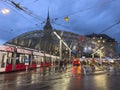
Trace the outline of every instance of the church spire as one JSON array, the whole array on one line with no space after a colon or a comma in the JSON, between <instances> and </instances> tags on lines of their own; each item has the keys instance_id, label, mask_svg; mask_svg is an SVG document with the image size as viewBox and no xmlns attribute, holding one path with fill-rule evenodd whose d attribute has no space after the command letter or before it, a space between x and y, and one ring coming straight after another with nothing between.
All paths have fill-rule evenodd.
<instances>
[{"instance_id":1,"label":"church spire","mask_svg":"<svg viewBox=\"0 0 120 90\"><path fill-rule=\"evenodd\" d=\"M49 9L48 12L47 21L50 21L49 14Z\"/></svg>"},{"instance_id":2,"label":"church spire","mask_svg":"<svg viewBox=\"0 0 120 90\"><path fill-rule=\"evenodd\" d=\"M44 31L45 29L49 30L52 30L52 26L51 26L49 14L49 9L48 12L46 23L44 27Z\"/></svg>"}]
</instances>

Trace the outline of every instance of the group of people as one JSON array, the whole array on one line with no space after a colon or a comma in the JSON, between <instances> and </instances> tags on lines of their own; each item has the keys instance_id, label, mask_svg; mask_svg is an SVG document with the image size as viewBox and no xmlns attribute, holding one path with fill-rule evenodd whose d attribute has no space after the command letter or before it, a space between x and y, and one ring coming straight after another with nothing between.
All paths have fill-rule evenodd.
<instances>
[{"instance_id":1,"label":"group of people","mask_svg":"<svg viewBox=\"0 0 120 90\"><path fill-rule=\"evenodd\" d=\"M66 70L67 68L67 63L68 63L67 59L62 59L64 60L55 60L55 72L61 71L59 72Z\"/></svg>"},{"instance_id":2,"label":"group of people","mask_svg":"<svg viewBox=\"0 0 120 90\"><path fill-rule=\"evenodd\" d=\"M95 71L95 67L94 63L90 62L92 63L86 63L84 60L82 63L81 61L82 71L83 75L89 74Z\"/></svg>"}]
</instances>

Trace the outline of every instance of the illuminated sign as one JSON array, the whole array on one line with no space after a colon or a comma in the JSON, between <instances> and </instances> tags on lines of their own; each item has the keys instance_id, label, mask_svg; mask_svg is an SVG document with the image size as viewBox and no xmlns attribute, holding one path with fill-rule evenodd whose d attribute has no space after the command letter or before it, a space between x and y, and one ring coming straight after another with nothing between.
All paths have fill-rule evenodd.
<instances>
[{"instance_id":1,"label":"illuminated sign","mask_svg":"<svg viewBox=\"0 0 120 90\"><path fill-rule=\"evenodd\" d=\"M32 51L27 50L23 49L17 49L18 54L19 53L28 54L32 54Z\"/></svg>"},{"instance_id":2,"label":"illuminated sign","mask_svg":"<svg viewBox=\"0 0 120 90\"><path fill-rule=\"evenodd\" d=\"M33 55L44 56L44 54L39 52L33 52Z\"/></svg>"},{"instance_id":3,"label":"illuminated sign","mask_svg":"<svg viewBox=\"0 0 120 90\"><path fill-rule=\"evenodd\" d=\"M2 46L1 44L0 49L1 51L12 52L14 52L14 47L6 46Z\"/></svg>"}]
</instances>

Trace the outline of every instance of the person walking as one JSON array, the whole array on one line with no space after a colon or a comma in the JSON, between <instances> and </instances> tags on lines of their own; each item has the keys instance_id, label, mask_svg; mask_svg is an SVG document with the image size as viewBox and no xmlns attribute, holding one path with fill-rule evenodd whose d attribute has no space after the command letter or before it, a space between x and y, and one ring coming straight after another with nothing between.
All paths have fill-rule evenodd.
<instances>
[{"instance_id":1,"label":"person walking","mask_svg":"<svg viewBox=\"0 0 120 90\"><path fill-rule=\"evenodd\" d=\"M59 64L58 60L55 60L55 72L58 72L58 64Z\"/></svg>"},{"instance_id":2,"label":"person walking","mask_svg":"<svg viewBox=\"0 0 120 90\"><path fill-rule=\"evenodd\" d=\"M83 75L86 75L87 74L86 70L86 66L84 64L82 67Z\"/></svg>"},{"instance_id":3,"label":"person walking","mask_svg":"<svg viewBox=\"0 0 120 90\"><path fill-rule=\"evenodd\" d=\"M65 59L64 62L64 69L67 70L67 59Z\"/></svg>"},{"instance_id":4,"label":"person walking","mask_svg":"<svg viewBox=\"0 0 120 90\"><path fill-rule=\"evenodd\" d=\"M63 71L64 69L64 61L62 60L60 60L60 65L59 63L60 69L60 71Z\"/></svg>"}]
</instances>

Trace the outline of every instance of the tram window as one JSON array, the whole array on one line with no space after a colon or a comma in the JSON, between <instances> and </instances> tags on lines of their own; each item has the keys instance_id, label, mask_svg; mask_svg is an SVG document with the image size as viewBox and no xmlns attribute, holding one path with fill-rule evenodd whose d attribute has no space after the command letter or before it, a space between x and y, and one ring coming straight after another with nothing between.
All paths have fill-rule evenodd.
<instances>
[{"instance_id":1,"label":"tram window","mask_svg":"<svg viewBox=\"0 0 120 90\"><path fill-rule=\"evenodd\" d=\"M44 58L45 59L44 57L40 57L40 59L39 57L40 63L42 62L43 64L45 62Z\"/></svg>"},{"instance_id":2,"label":"tram window","mask_svg":"<svg viewBox=\"0 0 120 90\"><path fill-rule=\"evenodd\" d=\"M33 58L32 61L33 64L38 63L38 56L34 56L34 60Z\"/></svg>"},{"instance_id":3,"label":"tram window","mask_svg":"<svg viewBox=\"0 0 120 90\"><path fill-rule=\"evenodd\" d=\"M20 54L18 53L17 52L16 59L16 64L17 64L21 63L19 62L19 58Z\"/></svg>"},{"instance_id":4,"label":"tram window","mask_svg":"<svg viewBox=\"0 0 120 90\"><path fill-rule=\"evenodd\" d=\"M2 56L1 68L5 67L5 62L4 61L5 55Z\"/></svg>"},{"instance_id":5,"label":"tram window","mask_svg":"<svg viewBox=\"0 0 120 90\"><path fill-rule=\"evenodd\" d=\"M44 57L40 57L39 59L41 64L41 62L45 62L45 58Z\"/></svg>"},{"instance_id":6,"label":"tram window","mask_svg":"<svg viewBox=\"0 0 120 90\"><path fill-rule=\"evenodd\" d=\"M7 64L12 64L13 57L13 53L8 52L7 60Z\"/></svg>"},{"instance_id":7,"label":"tram window","mask_svg":"<svg viewBox=\"0 0 120 90\"><path fill-rule=\"evenodd\" d=\"M37 61L33 60L32 59L32 63L35 64L36 64Z\"/></svg>"},{"instance_id":8,"label":"tram window","mask_svg":"<svg viewBox=\"0 0 120 90\"><path fill-rule=\"evenodd\" d=\"M26 58L27 59L29 60L29 65L30 63L30 55L25 55L24 58L24 62Z\"/></svg>"},{"instance_id":9,"label":"tram window","mask_svg":"<svg viewBox=\"0 0 120 90\"><path fill-rule=\"evenodd\" d=\"M48 60L48 58L47 56L45 61L46 61L47 64Z\"/></svg>"},{"instance_id":10,"label":"tram window","mask_svg":"<svg viewBox=\"0 0 120 90\"><path fill-rule=\"evenodd\" d=\"M20 54L19 57L19 61L20 63L24 63L25 61L25 57L27 57L23 54Z\"/></svg>"},{"instance_id":11,"label":"tram window","mask_svg":"<svg viewBox=\"0 0 120 90\"><path fill-rule=\"evenodd\" d=\"M46 57L46 62L51 62L51 57Z\"/></svg>"},{"instance_id":12,"label":"tram window","mask_svg":"<svg viewBox=\"0 0 120 90\"><path fill-rule=\"evenodd\" d=\"M37 60L37 64L40 64L40 62L41 61Z\"/></svg>"},{"instance_id":13,"label":"tram window","mask_svg":"<svg viewBox=\"0 0 120 90\"><path fill-rule=\"evenodd\" d=\"M20 58L16 57L16 64L19 64L19 59Z\"/></svg>"},{"instance_id":14,"label":"tram window","mask_svg":"<svg viewBox=\"0 0 120 90\"><path fill-rule=\"evenodd\" d=\"M16 62L17 64L20 63L22 64L25 63L25 59L30 57L27 55L18 53L16 56L17 58L16 57Z\"/></svg>"},{"instance_id":15,"label":"tram window","mask_svg":"<svg viewBox=\"0 0 120 90\"><path fill-rule=\"evenodd\" d=\"M37 58L37 62L35 63L40 64L41 60L41 57L38 56Z\"/></svg>"}]
</instances>

